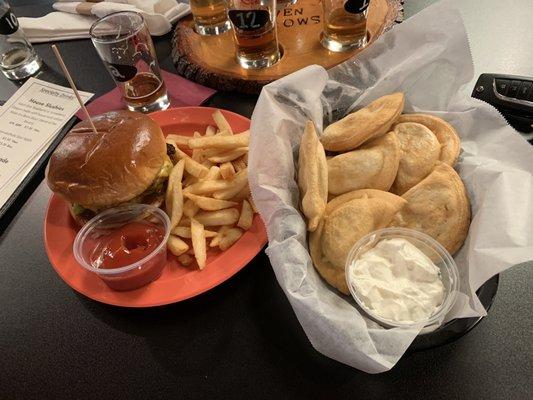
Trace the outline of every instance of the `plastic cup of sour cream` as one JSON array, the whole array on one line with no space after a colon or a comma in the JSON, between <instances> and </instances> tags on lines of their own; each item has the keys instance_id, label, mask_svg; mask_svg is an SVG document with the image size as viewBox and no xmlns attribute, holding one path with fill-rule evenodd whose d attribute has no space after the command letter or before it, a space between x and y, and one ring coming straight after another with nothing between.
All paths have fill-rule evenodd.
<instances>
[{"instance_id":1,"label":"plastic cup of sour cream","mask_svg":"<svg viewBox=\"0 0 533 400\"><path fill-rule=\"evenodd\" d=\"M421 334L428 333L441 326L446 316L456 301L458 289L458 270L455 262L449 252L439 243L429 236L416 230L401 228L385 228L370 233L359 240L352 248L347 258L345 272L348 288L358 307L365 315L386 328L416 328L422 327Z\"/></svg>"}]
</instances>

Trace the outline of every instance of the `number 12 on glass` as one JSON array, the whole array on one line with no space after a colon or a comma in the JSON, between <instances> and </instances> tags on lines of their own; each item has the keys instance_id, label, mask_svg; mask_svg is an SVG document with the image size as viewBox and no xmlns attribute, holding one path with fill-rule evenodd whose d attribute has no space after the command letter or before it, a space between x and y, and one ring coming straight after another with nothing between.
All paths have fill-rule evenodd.
<instances>
[{"instance_id":1,"label":"number 12 on glass","mask_svg":"<svg viewBox=\"0 0 533 400\"><path fill-rule=\"evenodd\" d=\"M230 10L228 13L229 17L234 25L241 30L254 30L259 29L266 25L269 20L270 16L268 10Z\"/></svg>"}]
</instances>

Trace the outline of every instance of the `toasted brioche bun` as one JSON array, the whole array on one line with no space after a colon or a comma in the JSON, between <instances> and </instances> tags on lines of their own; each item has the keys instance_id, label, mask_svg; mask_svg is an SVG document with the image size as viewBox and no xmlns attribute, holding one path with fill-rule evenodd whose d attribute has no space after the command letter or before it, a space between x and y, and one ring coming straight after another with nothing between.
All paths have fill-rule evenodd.
<instances>
[{"instance_id":1,"label":"toasted brioche bun","mask_svg":"<svg viewBox=\"0 0 533 400\"><path fill-rule=\"evenodd\" d=\"M165 139L158 124L144 114L130 111L113 111L91 118L97 130L96 135L87 121L80 122L69 132L51 156L47 169L47 182L50 189L71 203L76 203L88 208L99 209L106 208L126 202L142 194L152 183L166 160L166 148Z\"/></svg>"}]
</instances>

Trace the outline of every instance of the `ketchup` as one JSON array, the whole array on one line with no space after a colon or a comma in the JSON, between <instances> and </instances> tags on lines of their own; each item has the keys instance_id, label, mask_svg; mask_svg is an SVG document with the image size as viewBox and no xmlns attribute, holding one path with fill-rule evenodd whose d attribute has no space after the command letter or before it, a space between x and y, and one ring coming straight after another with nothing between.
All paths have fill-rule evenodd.
<instances>
[{"instance_id":1,"label":"ketchup","mask_svg":"<svg viewBox=\"0 0 533 400\"><path fill-rule=\"evenodd\" d=\"M161 243L164 239L165 233L162 227L156 225L146 221L128 223L98 238L99 243L92 253L91 263L94 268L105 269L114 269L124 267L139 261L153 252ZM166 263L166 248L162 250L137 268L115 275L108 275L100 274L101 278L112 288L116 290L129 290L138 288L158 278Z\"/></svg>"}]
</instances>

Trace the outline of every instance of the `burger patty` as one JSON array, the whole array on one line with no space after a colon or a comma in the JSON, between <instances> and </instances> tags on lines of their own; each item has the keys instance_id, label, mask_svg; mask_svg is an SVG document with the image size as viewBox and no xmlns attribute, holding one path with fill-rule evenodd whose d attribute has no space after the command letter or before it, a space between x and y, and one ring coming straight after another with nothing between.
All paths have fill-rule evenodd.
<instances>
[{"instance_id":1,"label":"burger patty","mask_svg":"<svg viewBox=\"0 0 533 400\"><path fill-rule=\"evenodd\" d=\"M174 164L169 157L167 157L156 177L148 188L141 194L121 204L135 203L146 204L152 204L159 207L161 205L165 191L166 191L167 181ZM72 202L71 209L74 214L88 220L95 216L98 212L111 207L113 206L104 207L106 208L96 209ZM168 144L167 146L167 155L168 153ZM175 149L171 146L173 150Z\"/></svg>"}]
</instances>

